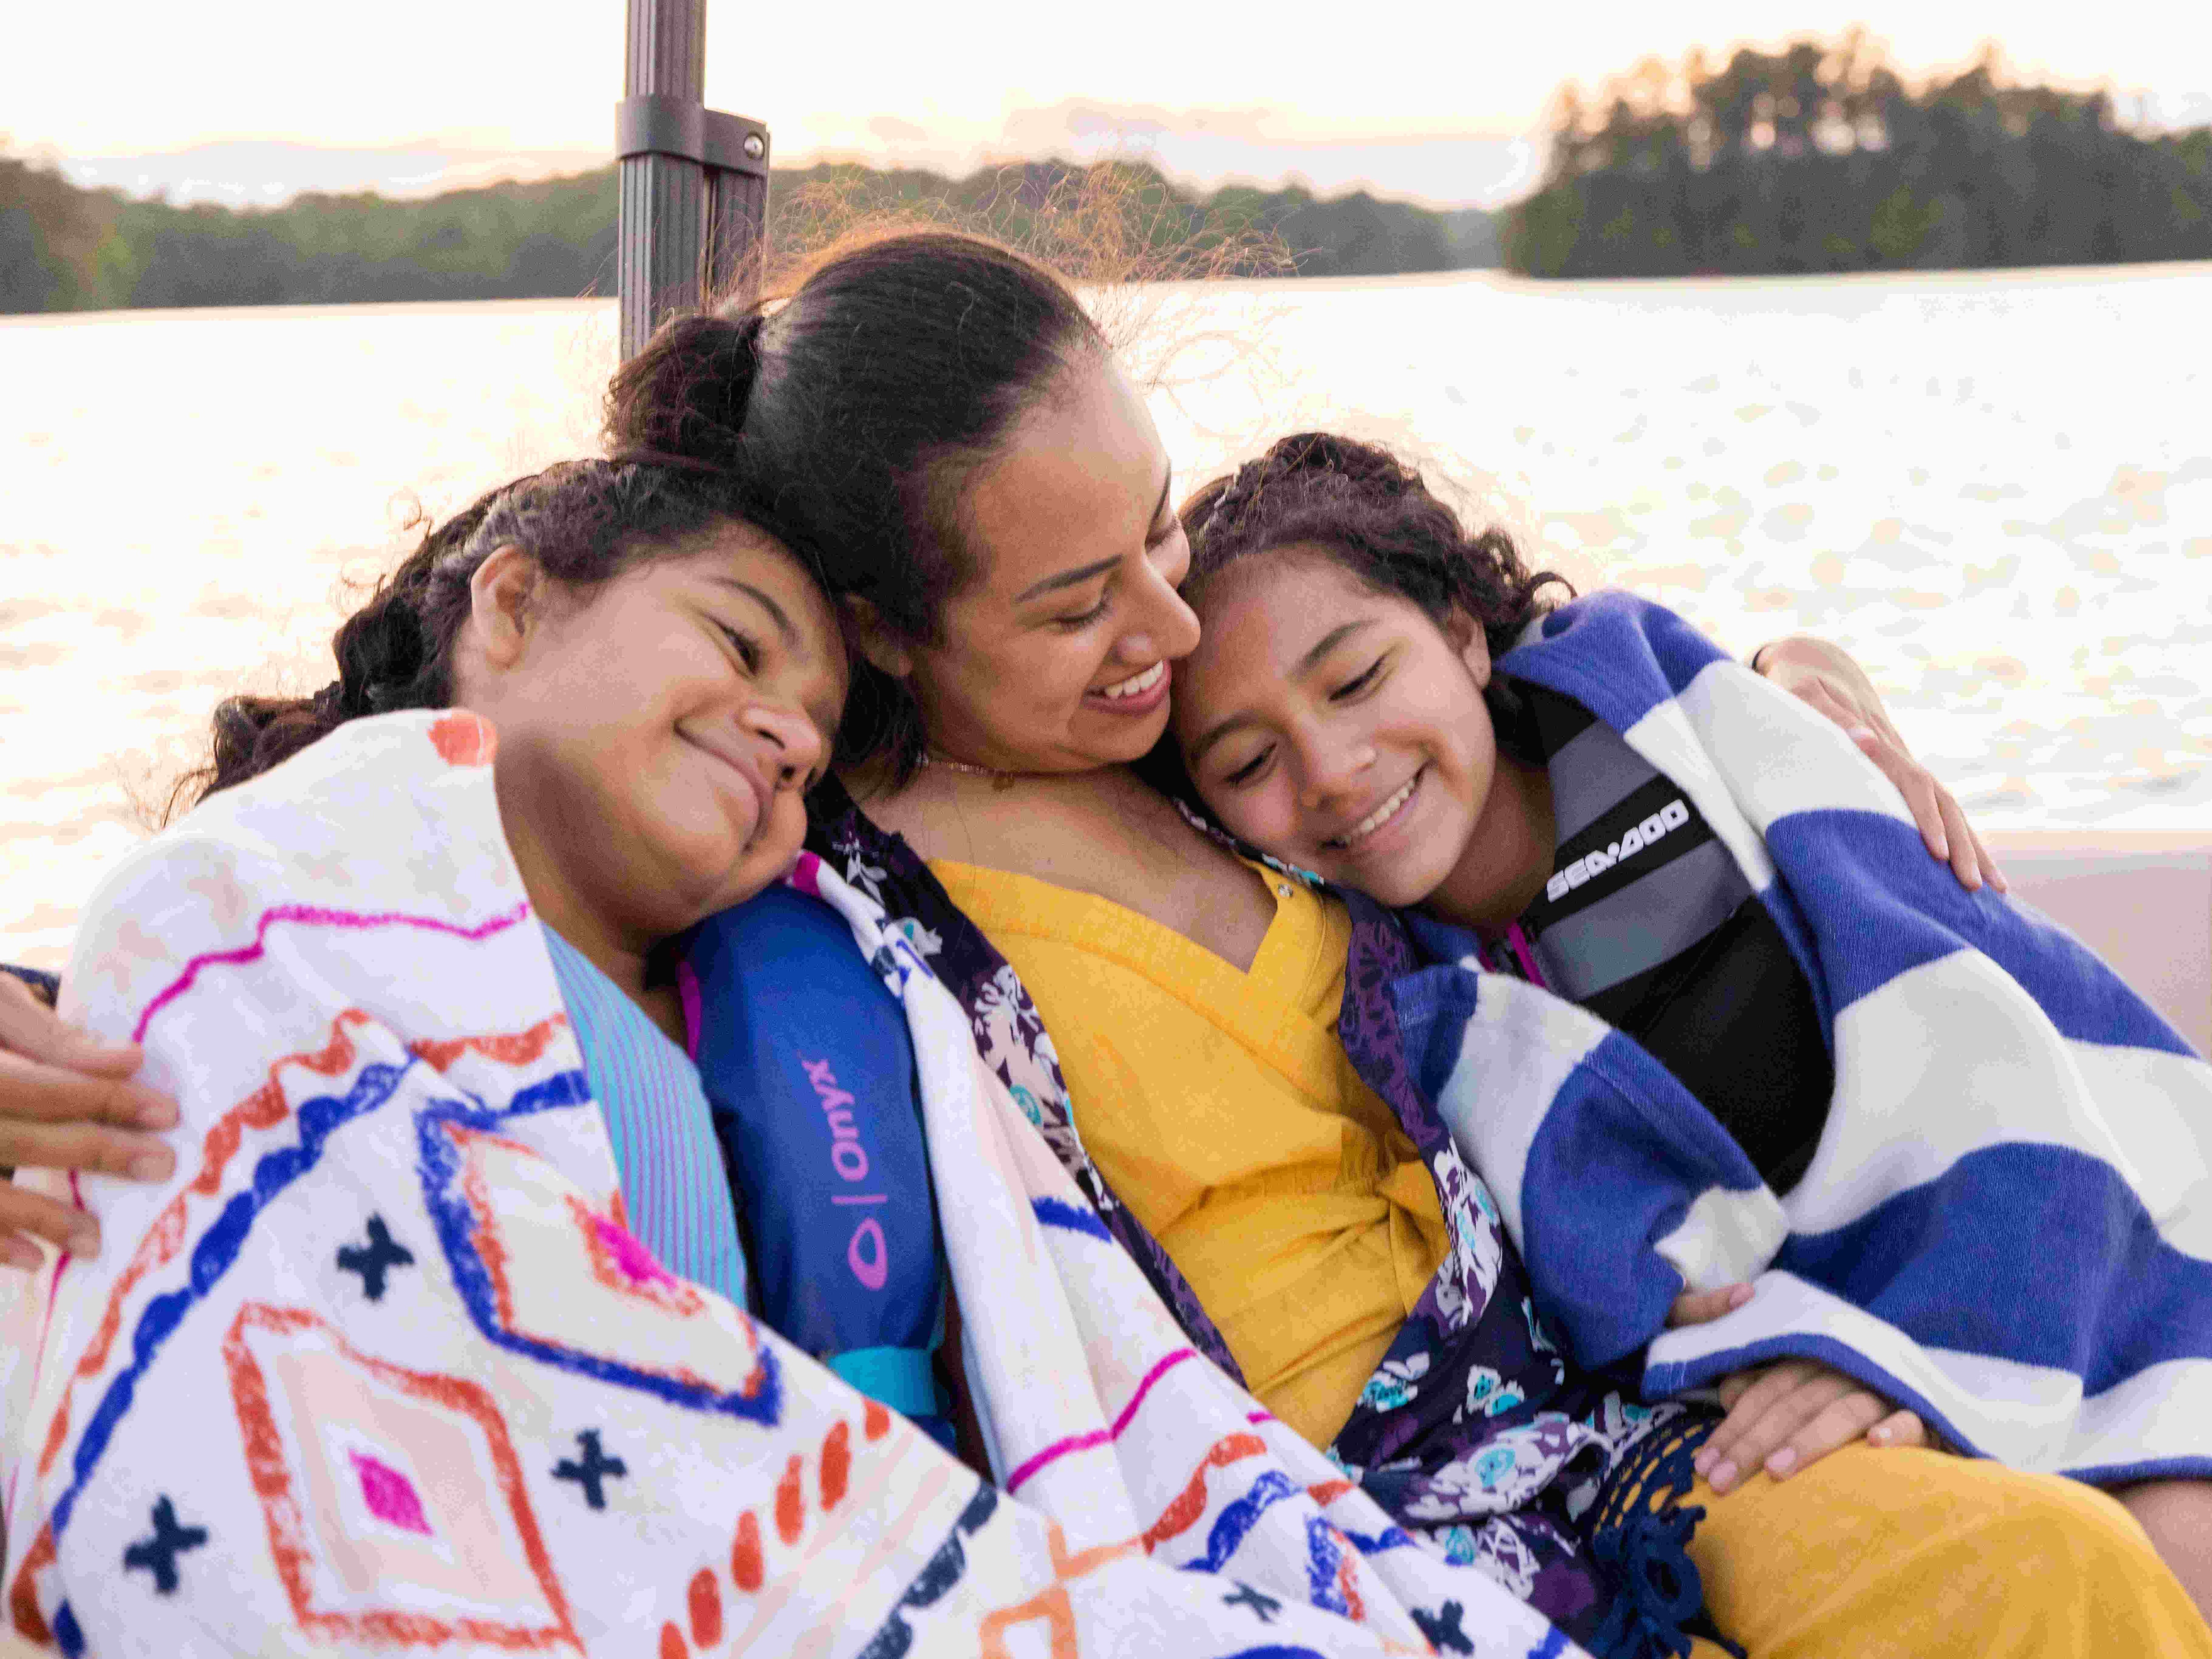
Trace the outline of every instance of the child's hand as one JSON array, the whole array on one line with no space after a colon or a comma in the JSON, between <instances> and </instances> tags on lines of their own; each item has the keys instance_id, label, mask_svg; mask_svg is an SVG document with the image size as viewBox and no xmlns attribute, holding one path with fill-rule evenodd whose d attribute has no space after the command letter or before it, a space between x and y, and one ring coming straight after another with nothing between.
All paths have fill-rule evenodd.
<instances>
[{"instance_id":1,"label":"child's hand","mask_svg":"<svg viewBox=\"0 0 2212 1659\"><path fill-rule=\"evenodd\" d=\"M1756 671L1838 725L1899 790L1911 812L1931 856L1949 863L1961 885L1972 891L1987 883L2000 893L2008 890L2005 878L1954 796L1914 756L1888 717L1878 691L1854 659L1829 642L1805 636L1795 636L1761 646L1751 659Z\"/></svg>"},{"instance_id":2,"label":"child's hand","mask_svg":"<svg viewBox=\"0 0 2212 1659\"><path fill-rule=\"evenodd\" d=\"M12 975L0 974L0 1166L92 1170L136 1180L167 1180L175 1167L174 1152L157 1137L130 1131L172 1127L179 1121L175 1103L129 1081L143 1061L137 1047L104 1045L60 1020ZM94 1254L100 1243L97 1223L76 1207L9 1183L0 1182L0 1264L35 1269L44 1259L33 1235L80 1255Z\"/></svg>"},{"instance_id":3,"label":"child's hand","mask_svg":"<svg viewBox=\"0 0 2212 1659\"><path fill-rule=\"evenodd\" d=\"M1666 1322L1669 1328L1709 1322L1720 1318L1750 1302L1754 1290L1750 1284L1740 1282L1707 1291L1685 1291L1671 1305Z\"/></svg>"},{"instance_id":4,"label":"child's hand","mask_svg":"<svg viewBox=\"0 0 2212 1659\"><path fill-rule=\"evenodd\" d=\"M1790 1359L1724 1378L1718 1389L1728 1414L1695 1456L1694 1466L1717 1494L1725 1494L1750 1470L1763 1467L1771 1479L1782 1480L1860 1437L1880 1448L1930 1445L1932 1439L1917 1413L1897 1409L1852 1378L1814 1360Z\"/></svg>"}]
</instances>

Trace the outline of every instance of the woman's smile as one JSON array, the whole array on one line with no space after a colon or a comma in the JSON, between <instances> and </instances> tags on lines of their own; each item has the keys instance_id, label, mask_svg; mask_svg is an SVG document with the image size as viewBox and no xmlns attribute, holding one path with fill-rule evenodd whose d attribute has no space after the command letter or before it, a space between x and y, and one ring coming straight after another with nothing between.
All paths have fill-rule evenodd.
<instances>
[{"instance_id":1,"label":"woman's smile","mask_svg":"<svg viewBox=\"0 0 2212 1659\"><path fill-rule=\"evenodd\" d=\"M1170 691L1172 675L1170 664L1164 659L1140 672L1105 687L1091 690L1085 695L1085 702L1119 715L1152 714L1166 702Z\"/></svg>"}]
</instances>

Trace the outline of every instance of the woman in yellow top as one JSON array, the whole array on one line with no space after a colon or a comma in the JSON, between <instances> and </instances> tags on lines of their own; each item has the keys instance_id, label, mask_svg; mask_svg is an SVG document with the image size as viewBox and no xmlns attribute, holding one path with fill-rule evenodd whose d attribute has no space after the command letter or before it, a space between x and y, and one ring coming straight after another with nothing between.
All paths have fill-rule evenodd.
<instances>
[{"instance_id":1,"label":"woman in yellow top","mask_svg":"<svg viewBox=\"0 0 2212 1659\"><path fill-rule=\"evenodd\" d=\"M932 866L951 898L1006 956L1045 1015L1087 1149L1105 1177L1196 1290L1258 1397L1311 1443L1328 1447L1449 1253L1452 1241L1425 1165L1389 1107L1358 1079L1336 1033L1352 928L1346 908L1303 884L1262 871L1275 915L1249 967L1243 972L1188 939L1107 899L1025 876L943 860Z\"/></svg>"},{"instance_id":2,"label":"woman in yellow top","mask_svg":"<svg viewBox=\"0 0 2212 1659\"><path fill-rule=\"evenodd\" d=\"M1166 458L1143 403L1065 283L989 246L940 232L887 240L834 255L773 313L696 319L668 331L617 380L611 427L619 445L782 471L782 525L810 544L849 599L868 665L840 738L859 811L830 823L824 844L859 880L905 895L931 886L924 860L1019 974L962 982L989 1058L1073 1166L1100 1170L1109 1217L1200 1341L1217 1322L1261 1396L1318 1442L1421 1382L1389 1333L1426 1321L1500 1346L1522 1323L1516 1370L1462 1365L1459 1416L1518 1425L1458 1473L1465 1503L1435 1481L1401 1517L1448 1549L1454 1526L1474 1534L1475 1557L1585 1642L1623 1634L1617 1603L1650 1593L1596 1571L1585 1547L1600 1463L1638 1405L1571 1371L1515 1294L1520 1272L1457 1158L1430 1145L1418 1164L1334 1044L1332 1001L1360 1002L1364 987L1341 985L1343 908L1273 880L1203 837L1128 769L1164 730L1173 662L1195 646L1197 622L1175 592L1188 561ZM1856 1443L1784 1482L1758 1477L1705 1505L1689 1551L1719 1626L1760 1655L2053 1655L2098 1650L2212 1655L2212 1638L2131 1519L2088 1488L1916 1449L1877 1450ZM1972 838L1955 827L1948 844L1966 880L1979 880ZM1850 672L1808 646L1814 678L1840 687ZM1522 1395L1549 1390L1586 1412L1544 1413ZM1073 1102L1073 1133L1056 1114L1055 1052ZM1391 1467L1347 1471L1389 1502ZM921 937L946 962L969 941ZM1796 651L1773 650L1770 669L1805 666ZM1154 1224L1182 1271L1152 1249ZM1049 1032L1031 1029L1024 984Z\"/></svg>"}]
</instances>

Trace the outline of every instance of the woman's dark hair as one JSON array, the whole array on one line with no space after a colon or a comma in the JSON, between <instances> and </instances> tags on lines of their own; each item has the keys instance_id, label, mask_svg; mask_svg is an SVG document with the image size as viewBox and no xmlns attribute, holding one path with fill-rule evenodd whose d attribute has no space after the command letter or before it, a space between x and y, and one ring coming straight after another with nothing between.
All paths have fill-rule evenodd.
<instances>
[{"instance_id":1,"label":"woman's dark hair","mask_svg":"<svg viewBox=\"0 0 2212 1659\"><path fill-rule=\"evenodd\" d=\"M1283 439L1235 472L1200 485L1178 509L1192 551L1182 594L1196 608L1208 585L1235 564L1293 547L1316 547L1370 589L1411 601L1441 627L1458 611L1481 626L1493 661L1510 649L1530 619L1546 607L1541 591L1553 583L1573 593L1565 577L1529 569L1510 536L1494 526L1473 533L1410 466L1382 447L1324 433L1300 433ZM1484 693L1502 744L1531 760L1523 701L1508 679L1494 674ZM1198 804L1170 738L1164 740L1140 769L1156 788Z\"/></svg>"},{"instance_id":2,"label":"woman's dark hair","mask_svg":"<svg viewBox=\"0 0 2212 1659\"><path fill-rule=\"evenodd\" d=\"M817 559L834 593L866 599L892 632L916 644L939 641L943 606L975 573L975 557L962 509L970 479L1004 447L1011 428L1053 391L1066 368L1105 343L1067 283L1047 268L983 238L939 229L881 235L830 250L786 291L729 313L709 313L672 320L614 378L607 399L610 447L676 454L739 471L759 482L775 532ZM927 756L920 713L903 684L860 662L838 747L841 763L885 760L902 782Z\"/></svg>"},{"instance_id":3,"label":"woman's dark hair","mask_svg":"<svg viewBox=\"0 0 2212 1659\"><path fill-rule=\"evenodd\" d=\"M430 531L406 561L379 583L369 602L344 622L332 639L339 678L309 698L234 696L219 705L213 718L213 759L178 784L172 806L230 787L265 772L350 720L397 710L445 708L453 702L452 651L471 608L470 583L483 561L501 546L517 544L553 580L581 589L603 584L651 556L690 550L722 520L757 519L727 476L681 460L649 459L568 461L500 486Z\"/></svg>"}]
</instances>

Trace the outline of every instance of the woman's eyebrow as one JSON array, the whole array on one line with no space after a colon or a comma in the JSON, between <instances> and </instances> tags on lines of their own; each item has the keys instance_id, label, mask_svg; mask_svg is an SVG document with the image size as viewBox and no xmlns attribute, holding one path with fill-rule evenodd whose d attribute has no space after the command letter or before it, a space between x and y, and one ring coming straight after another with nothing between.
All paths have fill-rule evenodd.
<instances>
[{"instance_id":1,"label":"woman's eyebrow","mask_svg":"<svg viewBox=\"0 0 2212 1659\"><path fill-rule=\"evenodd\" d=\"M1044 593L1073 586L1112 570L1122 562L1119 556L1108 558L1060 573L1035 583L1015 596L1012 604L1019 605Z\"/></svg>"},{"instance_id":2,"label":"woman's eyebrow","mask_svg":"<svg viewBox=\"0 0 2212 1659\"><path fill-rule=\"evenodd\" d=\"M804 643L800 631L785 611L770 595L756 586L739 579L713 574L708 580L718 585L747 595L760 605L770 617L787 647L797 647Z\"/></svg>"}]
</instances>

